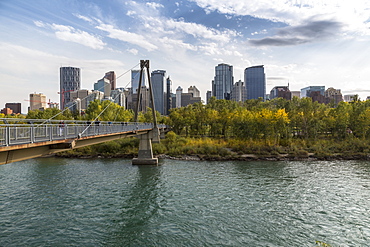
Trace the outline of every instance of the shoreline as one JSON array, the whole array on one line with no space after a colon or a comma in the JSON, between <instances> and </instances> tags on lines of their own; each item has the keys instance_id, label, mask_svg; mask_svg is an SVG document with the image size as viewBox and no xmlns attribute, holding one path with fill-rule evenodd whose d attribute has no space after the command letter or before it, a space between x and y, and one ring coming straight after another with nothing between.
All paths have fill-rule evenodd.
<instances>
[{"instance_id":1,"label":"shoreline","mask_svg":"<svg viewBox=\"0 0 370 247\"><path fill-rule=\"evenodd\" d=\"M370 154L353 154L351 155L337 154L321 156L318 156L313 153L309 153L308 155L297 156L293 156L288 154L272 155L257 155L253 154L231 155L224 156L214 155L205 155L201 154L172 156L165 154L154 155L155 158L162 159L180 160L189 161L317 161L324 161L347 160L363 160L365 161L370 160ZM53 154L48 156L42 156L45 157L76 158L81 159L103 159L118 158L131 159L136 157L135 155L129 154L105 155L101 154L91 155L76 155L72 154L64 155Z\"/></svg>"}]
</instances>

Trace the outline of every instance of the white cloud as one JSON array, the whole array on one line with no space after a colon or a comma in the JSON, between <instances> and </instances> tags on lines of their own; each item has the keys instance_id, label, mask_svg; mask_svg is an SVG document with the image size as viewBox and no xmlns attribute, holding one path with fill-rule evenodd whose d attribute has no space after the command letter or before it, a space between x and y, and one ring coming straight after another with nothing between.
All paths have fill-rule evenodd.
<instances>
[{"instance_id":1,"label":"white cloud","mask_svg":"<svg viewBox=\"0 0 370 247\"><path fill-rule=\"evenodd\" d=\"M128 49L127 51L132 54L135 55L136 55L138 54L138 50L133 48L132 49Z\"/></svg>"},{"instance_id":2,"label":"white cloud","mask_svg":"<svg viewBox=\"0 0 370 247\"><path fill-rule=\"evenodd\" d=\"M236 31L228 29L220 30L215 29L207 27L204 25L192 22L187 22L182 18L177 20L170 18L165 17L160 15L160 12L145 7L153 3L148 3L144 5L137 2L131 1L127 3L131 8L127 13L127 15L133 18L141 19L143 22L143 26L148 29L148 32L155 33L166 36L170 35L174 36L174 39L178 39L180 37L184 37L184 35L189 35L194 38L199 40L206 39L219 42L225 43L230 42L231 39L239 35Z\"/></svg>"},{"instance_id":3,"label":"white cloud","mask_svg":"<svg viewBox=\"0 0 370 247\"><path fill-rule=\"evenodd\" d=\"M221 42L229 42L231 37L233 37L238 36L236 32L232 30L219 31L214 29L209 28L203 25L195 23L191 23L183 21L177 21L172 19L168 19L164 21L160 21L164 27L164 29L170 29L188 34L189 34L196 38L200 38L213 40Z\"/></svg>"},{"instance_id":4,"label":"white cloud","mask_svg":"<svg viewBox=\"0 0 370 247\"><path fill-rule=\"evenodd\" d=\"M91 48L99 50L103 49L106 44L98 37L81 30L76 29L70 26L62 25L55 24L55 23L51 24L47 24L40 21L34 21L34 23L37 27L44 28L48 28L55 31L55 34L58 39L71 42L74 42Z\"/></svg>"},{"instance_id":5,"label":"white cloud","mask_svg":"<svg viewBox=\"0 0 370 247\"><path fill-rule=\"evenodd\" d=\"M348 26L348 30L358 32L364 34L368 33L368 19L370 15L370 1L364 0L354 0L350 1L346 0L334 0L330 1L318 0L279 0L271 2L270 0L250 0L246 1L234 0L191 0L197 3L200 7L204 8L206 12L217 11L224 14L239 15L243 16L250 15L259 18L275 21L283 22L289 25L301 25L309 18L320 16L325 16L326 19L335 20Z\"/></svg>"},{"instance_id":6,"label":"white cloud","mask_svg":"<svg viewBox=\"0 0 370 247\"><path fill-rule=\"evenodd\" d=\"M148 2L145 4L149 7L155 9L162 8L165 7L161 4L153 2Z\"/></svg>"},{"instance_id":7,"label":"white cloud","mask_svg":"<svg viewBox=\"0 0 370 247\"><path fill-rule=\"evenodd\" d=\"M159 48L155 45L149 42L144 36L137 34L114 28L112 25L102 24L98 25L100 26L96 26L97 29L105 31L109 33L108 37L126 42L137 45L149 51L153 51Z\"/></svg>"},{"instance_id":8,"label":"white cloud","mask_svg":"<svg viewBox=\"0 0 370 247\"><path fill-rule=\"evenodd\" d=\"M196 51L199 49L197 47L193 45L188 43L185 43L181 40L179 40L171 39L167 37L164 37L160 40L162 44L166 46L166 48L170 48L171 50L176 49L182 49Z\"/></svg>"},{"instance_id":9,"label":"white cloud","mask_svg":"<svg viewBox=\"0 0 370 247\"><path fill-rule=\"evenodd\" d=\"M95 22L90 18L85 16L83 16L79 14L74 14L76 17L82 20L86 21L90 23L91 23Z\"/></svg>"},{"instance_id":10,"label":"white cloud","mask_svg":"<svg viewBox=\"0 0 370 247\"><path fill-rule=\"evenodd\" d=\"M34 24L38 27L45 27L45 24L41 21L34 21Z\"/></svg>"},{"instance_id":11,"label":"white cloud","mask_svg":"<svg viewBox=\"0 0 370 247\"><path fill-rule=\"evenodd\" d=\"M91 48L100 50L104 48L105 44L101 39L84 31L79 30L74 28L70 26L66 26L62 25L53 24L51 25L52 29L56 31L55 34L57 38L62 40L67 41L78 43Z\"/></svg>"}]
</instances>

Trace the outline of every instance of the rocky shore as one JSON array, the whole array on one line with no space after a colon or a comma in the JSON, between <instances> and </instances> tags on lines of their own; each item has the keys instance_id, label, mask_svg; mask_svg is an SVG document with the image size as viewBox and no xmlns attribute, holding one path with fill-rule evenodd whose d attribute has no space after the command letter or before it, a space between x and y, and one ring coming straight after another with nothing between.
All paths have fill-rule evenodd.
<instances>
[{"instance_id":1,"label":"rocky shore","mask_svg":"<svg viewBox=\"0 0 370 247\"><path fill-rule=\"evenodd\" d=\"M238 155L236 154L224 156L216 155L184 155L172 156L165 154L156 155L157 158L162 159L182 160L193 161L293 161L304 160L308 161L323 160L370 160L370 154L350 154L352 155L337 154L321 156L316 155L313 153L308 153L310 154L299 156L295 156L287 154L271 155L264 155L246 154ZM130 154L125 154L105 155L101 154L93 155L82 155L57 153L53 155L57 157L70 158L79 158L83 159L102 158L118 158L131 159L135 157L134 155Z\"/></svg>"}]
</instances>

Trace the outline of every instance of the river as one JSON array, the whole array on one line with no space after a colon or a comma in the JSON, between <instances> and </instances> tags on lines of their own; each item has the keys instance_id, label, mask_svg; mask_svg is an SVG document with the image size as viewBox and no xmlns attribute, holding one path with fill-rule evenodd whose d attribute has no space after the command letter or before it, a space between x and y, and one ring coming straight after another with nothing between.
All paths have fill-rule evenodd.
<instances>
[{"instance_id":1,"label":"river","mask_svg":"<svg viewBox=\"0 0 370 247\"><path fill-rule=\"evenodd\" d=\"M370 162L354 161L234 162L216 162L161 160L159 166L131 166L131 160L111 159L78 159L40 158L0 166L0 246L184 246L316 246L314 241L322 241L333 246L370 246Z\"/></svg>"}]
</instances>

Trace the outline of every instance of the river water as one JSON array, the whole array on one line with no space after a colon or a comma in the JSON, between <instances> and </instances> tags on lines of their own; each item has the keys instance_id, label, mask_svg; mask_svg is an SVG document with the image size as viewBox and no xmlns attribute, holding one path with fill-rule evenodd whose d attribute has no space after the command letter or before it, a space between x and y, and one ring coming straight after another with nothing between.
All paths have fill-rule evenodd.
<instances>
[{"instance_id":1,"label":"river water","mask_svg":"<svg viewBox=\"0 0 370 247\"><path fill-rule=\"evenodd\" d=\"M322 241L333 246L370 246L370 163L357 161L251 162L210 162L161 160L159 166L131 166L131 160L109 159L75 159L39 158L0 166L0 246L271 246L315 246L315 241Z\"/></svg>"}]
</instances>

